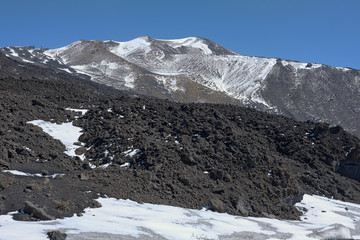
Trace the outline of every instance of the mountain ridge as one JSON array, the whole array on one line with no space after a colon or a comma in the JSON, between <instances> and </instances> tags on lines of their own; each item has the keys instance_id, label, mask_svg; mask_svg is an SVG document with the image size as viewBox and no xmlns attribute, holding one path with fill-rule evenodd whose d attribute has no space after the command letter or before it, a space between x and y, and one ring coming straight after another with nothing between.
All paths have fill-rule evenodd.
<instances>
[{"instance_id":1,"label":"mountain ridge","mask_svg":"<svg viewBox=\"0 0 360 240\"><path fill-rule=\"evenodd\" d=\"M144 95L184 102L195 102L228 103L246 106L272 113L282 114L302 121L311 120L328 122L333 125L341 125L347 130L360 137L360 125L356 120L359 110L356 106L360 105L360 71L354 69L333 67L326 65L314 63L304 63L276 58L253 57L237 54L207 39L196 37L171 40L164 40L154 39L148 36L144 36L125 42L90 40L81 40L61 48L49 50L23 48L19 47L1 48L0 52L11 58L32 64L45 66L79 76L86 75L93 81L111 86L117 89L125 90Z\"/></svg>"}]
</instances>

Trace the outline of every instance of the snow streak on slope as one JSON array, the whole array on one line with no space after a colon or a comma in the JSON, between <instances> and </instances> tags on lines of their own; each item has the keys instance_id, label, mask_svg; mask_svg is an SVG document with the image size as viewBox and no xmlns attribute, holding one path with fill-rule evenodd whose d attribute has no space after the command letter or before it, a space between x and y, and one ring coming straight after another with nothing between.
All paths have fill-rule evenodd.
<instances>
[{"instance_id":1,"label":"snow streak on slope","mask_svg":"<svg viewBox=\"0 0 360 240\"><path fill-rule=\"evenodd\" d=\"M66 233L68 240L75 239L171 239L179 240L198 239L299 239L360 238L360 227L357 223L360 218L360 205L333 200L317 196L305 195L301 203L297 203L297 207L305 211L301 221L290 221L264 218L242 217L202 210L194 210L161 205L141 204L128 200L118 200L111 198L99 198L102 207L93 209L86 209L84 215L50 221L30 222L19 222L13 220L11 214L0 216L0 240L15 240L20 239L37 240L46 239L46 232L55 230L59 230Z\"/></svg>"},{"instance_id":2,"label":"snow streak on slope","mask_svg":"<svg viewBox=\"0 0 360 240\"><path fill-rule=\"evenodd\" d=\"M80 147L79 146L73 144L78 141L79 136L80 137L82 129L80 127L76 127L72 125L72 122L65 123L59 124L48 122L41 120L34 120L29 122L28 123L41 127L43 130L45 132L54 138L59 140L65 145L66 149L65 153L70 156L78 156L75 152L75 150ZM85 159L84 153L83 155L79 156L81 159Z\"/></svg>"},{"instance_id":3,"label":"snow streak on slope","mask_svg":"<svg viewBox=\"0 0 360 240\"><path fill-rule=\"evenodd\" d=\"M312 64L299 62L291 61L286 61L284 60L280 62L284 65L282 66L285 66L290 65L296 69L296 70L301 69L311 69L318 68L324 65L320 64L314 64L316 63Z\"/></svg>"},{"instance_id":4,"label":"snow streak on slope","mask_svg":"<svg viewBox=\"0 0 360 240\"><path fill-rule=\"evenodd\" d=\"M151 50L150 44L147 40L147 37L140 37L127 42L115 42L118 43L118 46L113 49L113 52L117 55L121 56L121 57L129 55L135 52L136 51L141 51L145 53L146 54L150 52Z\"/></svg>"},{"instance_id":5,"label":"snow streak on slope","mask_svg":"<svg viewBox=\"0 0 360 240\"><path fill-rule=\"evenodd\" d=\"M118 45L109 50L118 56L125 57L134 53L138 51L147 54L153 50L154 42L160 44L167 45L174 49L177 49L183 47L189 47L189 48L201 50L204 54L209 55L213 53L209 48L207 44L200 38L191 37L182 39L170 40L162 40L152 39L148 36L144 36L125 42L118 42L112 41L112 43L116 43ZM109 42L111 41L106 41Z\"/></svg>"},{"instance_id":6,"label":"snow streak on slope","mask_svg":"<svg viewBox=\"0 0 360 240\"><path fill-rule=\"evenodd\" d=\"M44 55L45 55L49 58L55 61L60 61L60 62L65 64L69 62L71 60L72 54L66 54L67 52L75 50L73 49L81 47L81 41L77 41L67 46L61 48L48 50L44 51ZM75 53L74 54L75 56Z\"/></svg>"},{"instance_id":7,"label":"snow streak on slope","mask_svg":"<svg viewBox=\"0 0 360 240\"><path fill-rule=\"evenodd\" d=\"M170 45L172 47L176 49L176 48L185 47L189 47L196 48L201 50L207 55L213 54L213 52L211 51L206 43L204 43L202 39L194 37L191 37L187 38L171 40L157 40L159 41L163 41Z\"/></svg>"},{"instance_id":8,"label":"snow streak on slope","mask_svg":"<svg viewBox=\"0 0 360 240\"><path fill-rule=\"evenodd\" d=\"M276 62L276 59L272 59L225 54L217 55L213 54L208 45L200 38L189 38L174 40L158 40L142 37L131 41L120 43L116 43L118 46L110 46L108 50L132 63L140 66L158 75L163 76L163 78L155 77L163 81L170 76L174 77L186 76L190 79L214 90L223 92L232 97L246 101L254 101L267 105L260 95L260 88L267 75L272 69ZM183 47L187 47L186 53L177 50ZM193 51L190 49L199 49L205 54L201 54L197 51ZM171 87L167 87L168 90L173 91L178 88Z\"/></svg>"},{"instance_id":9,"label":"snow streak on slope","mask_svg":"<svg viewBox=\"0 0 360 240\"><path fill-rule=\"evenodd\" d=\"M45 64L52 63L55 68L71 73L72 71L90 76L93 81L103 83L121 89L141 89L142 85L137 86L137 82L144 74L157 81L161 88L165 89L171 94L177 91L183 91L182 84L185 79L193 81L213 90L222 92L231 97L247 102L256 102L268 105L261 97L260 89L264 80L275 64L277 60L264 58L242 56L225 49L220 46L205 39L193 37L171 40L158 40L143 36L126 42L106 41L78 41L61 48L42 51L36 49L36 54L31 53L31 59L24 59L28 61L37 58L37 62ZM7 53L17 56L19 55L13 50Z\"/></svg>"},{"instance_id":10,"label":"snow streak on slope","mask_svg":"<svg viewBox=\"0 0 360 240\"><path fill-rule=\"evenodd\" d=\"M143 36L126 42L107 41L103 42L97 40L91 41L82 40L61 48L50 50L29 50L29 54L19 54L21 48L9 48L5 52L15 58L20 58L24 61L31 61L47 64L51 63L54 68L70 73L75 72L90 76L93 81L102 83L124 90L134 89L146 94L153 94L158 97L150 87L166 90L160 94L176 97L173 92L182 91L191 91L183 87L185 81L193 81L207 88L223 93L244 103L259 103L264 105L269 109L274 107L263 99L261 90L265 88L265 80L276 64L278 59L272 58L249 57L234 53L208 40L196 37L170 40L161 40L153 39L147 36ZM322 64L313 64L282 60L282 64L296 72L306 70L310 70L322 67ZM144 79L152 82L144 87Z\"/></svg>"}]
</instances>

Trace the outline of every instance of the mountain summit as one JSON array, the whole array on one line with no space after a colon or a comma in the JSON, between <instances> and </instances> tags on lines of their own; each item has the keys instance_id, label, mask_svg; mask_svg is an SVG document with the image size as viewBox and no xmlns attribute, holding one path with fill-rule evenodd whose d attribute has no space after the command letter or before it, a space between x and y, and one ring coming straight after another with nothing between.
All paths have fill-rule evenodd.
<instances>
[{"instance_id":1,"label":"mountain summit","mask_svg":"<svg viewBox=\"0 0 360 240\"><path fill-rule=\"evenodd\" d=\"M197 37L192 37L173 40L159 40L147 36L143 36L126 42L87 40L81 40L61 48L49 50L20 47L1 48L0 52L13 59L18 61L63 71L75 75L122 90L127 90L137 94L146 95L183 102L229 103L248 106L261 110L274 113L279 113L303 121L307 120L324 121L334 125L339 124L352 133L360 137L360 124L357 120L360 109L360 71L347 68L340 68L314 63L304 63L281 59L245 56L232 52L209 40Z\"/></svg>"}]
</instances>

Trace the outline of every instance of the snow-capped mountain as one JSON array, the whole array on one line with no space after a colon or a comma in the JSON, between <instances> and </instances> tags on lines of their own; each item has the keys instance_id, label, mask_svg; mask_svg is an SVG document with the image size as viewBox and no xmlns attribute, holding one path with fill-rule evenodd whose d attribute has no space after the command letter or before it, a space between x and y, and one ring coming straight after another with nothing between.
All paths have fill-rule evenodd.
<instances>
[{"instance_id":1,"label":"snow-capped mountain","mask_svg":"<svg viewBox=\"0 0 360 240\"><path fill-rule=\"evenodd\" d=\"M143 36L127 42L105 41L78 41L62 48L50 50L19 47L2 48L0 51L10 58L24 62L52 68L81 76L89 76L92 81L103 83L118 89L127 90L137 93L184 102L201 102L242 104L266 111L281 113L299 120L308 120L325 121L335 125L340 124L349 131L360 136L360 123L356 120L360 109L360 71L347 68L337 68L320 64L306 63L270 58L243 56L226 49L215 43L202 38L192 37L174 40L161 40L153 39L147 36Z\"/></svg>"}]
</instances>

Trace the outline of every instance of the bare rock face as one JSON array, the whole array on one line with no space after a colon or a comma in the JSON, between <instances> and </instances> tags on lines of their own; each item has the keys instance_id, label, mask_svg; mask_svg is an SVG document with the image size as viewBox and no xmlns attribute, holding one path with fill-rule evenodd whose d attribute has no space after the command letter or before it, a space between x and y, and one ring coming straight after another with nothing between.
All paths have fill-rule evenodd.
<instances>
[{"instance_id":1,"label":"bare rock face","mask_svg":"<svg viewBox=\"0 0 360 240\"><path fill-rule=\"evenodd\" d=\"M50 215L46 213L44 209L36 206L36 205L29 201L25 201L25 203L24 212L30 215L35 218L39 219L40 220L55 220L55 217Z\"/></svg>"},{"instance_id":2,"label":"bare rock face","mask_svg":"<svg viewBox=\"0 0 360 240\"><path fill-rule=\"evenodd\" d=\"M47 235L50 240L66 240L67 234L63 233L62 233L59 231L50 231L52 232L48 232Z\"/></svg>"},{"instance_id":3,"label":"bare rock face","mask_svg":"<svg viewBox=\"0 0 360 240\"><path fill-rule=\"evenodd\" d=\"M359 181L360 181L360 149L358 146L357 148L350 150L350 151L346 160L341 162L339 166L338 167L338 172L347 177L355 179Z\"/></svg>"},{"instance_id":4,"label":"bare rock face","mask_svg":"<svg viewBox=\"0 0 360 240\"><path fill-rule=\"evenodd\" d=\"M252 211L251 207L247 201L245 201L241 198L239 198L236 204L236 208L238 212L242 214L240 215L246 216Z\"/></svg>"},{"instance_id":5,"label":"bare rock face","mask_svg":"<svg viewBox=\"0 0 360 240\"><path fill-rule=\"evenodd\" d=\"M223 203L220 199L214 198L209 201L209 208L210 210L222 213L225 212L226 207L225 206L224 201Z\"/></svg>"},{"instance_id":6,"label":"bare rock face","mask_svg":"<svg viewBox=\"0 0 360 240\"><path fill-rule=\"evenodd\" d=\"M303 121L308 120L326 122L334 126L340 125L353 134L360 137L360 122L355 120L358 118L360 111L359 107L360 101L360 97L358 93L360 88L360 71L353 69L338 68L322 65L314 68L302 67L296 68L284 61L278 61L270 73L266 77L261 93L266 102L270 105L274 106L285 115Z\"/></svg>"}]
</instances>

